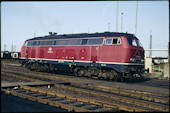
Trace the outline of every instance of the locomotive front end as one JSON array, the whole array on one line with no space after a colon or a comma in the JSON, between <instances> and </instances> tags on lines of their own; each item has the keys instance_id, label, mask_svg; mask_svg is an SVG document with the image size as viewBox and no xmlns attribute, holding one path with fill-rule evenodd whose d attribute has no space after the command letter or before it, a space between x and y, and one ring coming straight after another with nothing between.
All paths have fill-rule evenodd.
<instances>
[{"instance_id":1,"label":"locomotive front end","mask_svg":"<svg viewBox=\"0 0 170 113\"><path fill-rule=\"evenodd\" d=\"M141 77L145 70L144 59L144 50L141 43L140 42L136 37L129 37L127 38L128 48L128 52L129 50L127 57L128 55L128 59L129 65L126 66L126 71L131 74L137 76L135 75L139 75Z\"/></svg>"}]
</instances>

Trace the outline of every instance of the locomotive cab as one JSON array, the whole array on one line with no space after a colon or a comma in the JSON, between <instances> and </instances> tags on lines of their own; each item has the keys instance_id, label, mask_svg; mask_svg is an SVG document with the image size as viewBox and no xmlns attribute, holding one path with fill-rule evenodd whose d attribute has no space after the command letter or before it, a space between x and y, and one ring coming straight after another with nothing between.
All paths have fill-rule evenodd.
<instances>
[{"instance_id":1,"label":"locomotive cab","mask_svg":"<svg viewBox=\"0 0 170 113\"><path fill-rule=\"evenodd\" d=\"M141 75L144 71L144 50L139 40L135 37L127 37L127 42L126 40L127 45L127 49L128 53L126 56L127 56L127 62L131 63L129 64L133 64L134 65L130 65L126 67L128 72L129 73L133 74L137 74L141 76Z\"/></svg>"},{"instance_id":2,"label":"locomotive cab","mask_svg":"<svg viewBox=\"0 0 170 113\"><path fill-rule=\"evenodd\" d=\"M28 61L26 59L22 59L26 57L28 58L28 55L26 49L27 51L27 47L28 41L26 40L23 45L21 49L20 58L19 59L21 60L19 60L22 65L23 65Z\"/></svg>"},{"instance_id":3,"label":"locomotive cab","mask_svg":"<svg viewBox=\"0 0 170 113\"><path fill-rule=\"evenodd\" d=\"M137 38L127 38L129 46L130 51L131 50L130 55L131 59L130 57L130 62L135 63L144 63L144 50L140 42Z\"/></svg>"}]
</instances>

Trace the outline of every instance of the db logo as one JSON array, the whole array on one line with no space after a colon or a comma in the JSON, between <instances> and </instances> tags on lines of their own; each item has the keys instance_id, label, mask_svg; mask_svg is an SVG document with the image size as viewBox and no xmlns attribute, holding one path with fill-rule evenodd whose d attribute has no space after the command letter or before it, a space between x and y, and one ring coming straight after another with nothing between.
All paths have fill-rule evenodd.
<instances>
[{"instance_id":1,"label":"db logo","mask_svg":"<svg viewBox=\"0 0 170 113\"><path fill-rule=\"evenodd\" d=\"M48 53L53 53L52 48L49 48L47 52Z\"/></svg>"}]
</instances>

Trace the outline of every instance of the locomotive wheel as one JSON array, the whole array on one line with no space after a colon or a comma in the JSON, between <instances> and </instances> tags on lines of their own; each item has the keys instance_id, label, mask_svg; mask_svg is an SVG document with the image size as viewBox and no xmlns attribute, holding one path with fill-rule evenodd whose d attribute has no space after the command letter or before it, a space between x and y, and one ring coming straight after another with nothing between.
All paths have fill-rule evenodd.
<instances>
[{"instance_id":1,"label":"locomotive wheel","mask_svg":"<svg viewBox=\"0 0 170 113\"><path fill-rule=\"evenodd\" d=\"M50 72L49 64L46 64L47 73L48 72Z\"/></svg>"},{"instance_id":2,"label":"locomotive wheel","mask_svg":"<svg viewBox=\"0 0 170 113\"><path fill-rule=\"evenodd\" d=\"M47 64L43 64L43 68L42 66L44 72L49 72L49 68Z\"/></svg>"},{"instance_id":3,"label":"locomotive wheel","mask_svg":"<svg viewBox=\"0 0 170 113\"><path fill-rule=\"evenodd\" d=\"M86 72L85 76L91 78L94 74L95 76L95 73L96 69L94 68L89 68L91 67L87 68L87 70L85 70L85 74Z\"/></svg>"},{"instance_id":4,"label":"locomotive wheel","mask_svg":"<svg viewBox=\"0 0 170 113\"><path fill-rule=\"evenodd\" d=\"M75 76L79 76L79 73L78 73L80 70L79 66L78 68L77 66L74 70Z\"/></svg>"},{"instance_id":5,"label":"locomotive wheel","mask_svg":"<svg viewBox=\"0 0 170 113\"><path fill-rule=\"evenodd\" d=\"M98 79L103 79L102 75L103 73L101 69L99 70Z\"/></svg>"},{"instance_id":6,"label":"locomotive wheel","mask_svg":"<svg viewBox=\"0 0 170 113\"><path fill-rule=\"evenodd\" d=\"M114 80L114 81L118 82L119 80L119 75L115 75Z\"/></svg>"},{"instance_id":7,"label":"locomotive wheel","mask_svg":"<svg viewBox=\"0 0 170 113\"><path fill-rule=\"evenodd\" d=\"M133 74L129 74L129 81L132 82L133 78Z\"/></svg>"},{"instance_id":8,"label":"locomotive wheel","mask_svg":"<svg viewBox=\"0 0 170 113\"><path fill-rule=\"evenodd\" d=\"M38 71L39 64L37 63L35 63L35 70Z\"/></svg>"},{"instance_id":9,"label":"locomotive wheel","mask_svg":"<svg viewBox=\"0 0 170 113\"><path fill-rule=\"evenodd\" d=\"M22 63L21 65L22 67L26 67L26 63Z\"/></svg>"},{"instance_id":10,"label":"locomotive wheel","mask_svg":"<svg viewBox=\"0 0 170 113\"><path fill-rule=\"evenodd\" d=\"M39 63L38 66L38 71L41 71L39 72L44 71L43 68L43 64Z\"/></svg>"},{"instance_id":11,"label":"locomotive wheel","mask_svg":"<svg viewBox=\"0 0 170 113\"><path fill-rule=\"evenodd\" d=\"M42 71L41 66L41 64L38 64L37 72L38 71Z\"/></svg>"},{"instance_id":12,"label":"locomotive wheel","mask_svg":"<svg viewBox=\"0 0 170 113\"><path fill-rule=\"evenodd\" d=\"M84 69L80 68L81 67L77 67L74 69L75 75L75 76L79 76L79 77L84 75Z\"/></svg>"},{"instance_id":13,"label":"locomotive wheel","mask_svg":"<svg viewBox=\"0 0 170 113\"><path fill-rule=\"evenodd\" d=\"M107 70L105 79L113 79L114 78L113 74L109 71L108 72Z\"/></svg>"},{"instance_id":14,"label":"locomotive wheel","mask_svg":"<svg viewBox=\"0 0 170 113\"><path fill-rule=\"evenodd\" d=\"M84 75L84 71L85 70L81 69L76 73L78 77L79 76L83 76Z\"/></svg>"},{"instance_id":15,"label":"locomotive wheel","mask_svg":"<svg viewBox=\"0 0 170 113\"><path fill-rule=\"evenodd\" d=\"M50 64L49 66L49 70L50 72L54 72L54 65Z\"/></svg>"},{"instance_id":16,"label":"locomotive wheel","mask_svg":"<svg viewBox=\"0 0 170 113\"><path fill-rule=\"evenodd\" d=\"M120 82L123 82L124 80L124 74L126 73L122 73L120 77Z\"/></svg>"},{"instance_id":17,"label":"locomotive wheel","mask_svg":"<svg viewBox=\"0 0 170 113\"><path fill-rule=\"evenodd\" d=\"M140 78L142 78L143 80L144 76L140 73L139 74Z\"/></svg>"},{"instance_id":18,"label":"locomotive wheel","mask_svg":"<svg viewBox=\"0 0 170 113\"><path fill-rule=\"evenodd\" d=\"M30 66L30 70L34 71L36 67L35 63L31 63Z\"/></svg>"},{"instance_id":19,"label":"locomotive wheel","mask_svg":"<svg viewBox=\"0 0 170 113\"><path fill-rule=\"evenodd\" d=\"M26 67L29 69L31 69L31 64L30 63L26 63Z\"/></svg>"},{"instance_id":20,"label":"locomotive wheel","mask_svg":"<svg viewBox=\"0 0 170 113\"><path fill-rule=\"evenodd\" d=\"M118 81L119 81L120 76L115 70L111 70L111 72L113 76L113 78L112 79L117 82Z\"/></svg>"}]
</instances>

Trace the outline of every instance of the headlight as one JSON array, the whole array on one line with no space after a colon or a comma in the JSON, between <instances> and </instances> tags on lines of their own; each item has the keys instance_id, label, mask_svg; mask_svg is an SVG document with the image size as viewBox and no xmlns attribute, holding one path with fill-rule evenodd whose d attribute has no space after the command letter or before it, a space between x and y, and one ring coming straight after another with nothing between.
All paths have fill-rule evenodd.
<instances>
[{"instance_id":1,"label":"headlight","mask_svg":"<svg viewBox=\"0 0 170 113\"><path fill-rule=\"evenodd\" d=\"M144 63L144 59L131 58L130 57L130 61L133 62L138 63L136 62L140 63Z\"/></svg>"},{"instance_id":2,"label":"headlight","mask_svg":"<svg viewBox=\"0 0 170 113\"><path fill-rule=\"evenodd\" d=\"M144 60L142 58L141 62L144 63Z\"/></svg>"}]
</instances>

